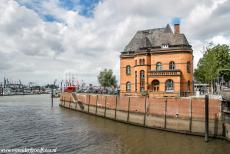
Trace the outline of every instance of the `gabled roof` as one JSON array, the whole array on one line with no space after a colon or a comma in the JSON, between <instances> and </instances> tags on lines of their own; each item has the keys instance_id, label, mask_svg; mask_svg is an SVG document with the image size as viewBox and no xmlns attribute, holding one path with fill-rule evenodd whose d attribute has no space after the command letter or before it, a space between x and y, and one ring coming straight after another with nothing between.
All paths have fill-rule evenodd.
<instances>
[{"instance_id":1,"label":"gabled roof","mask_svg":"<svg viewBox=\"0 0 230 154\"><path fill-rule=\"evenodd\" d=\"M151 29L147 30L138 31L134 36L132 39L125 48L124 51L125 52L133 51L137 51L143 48L160 47L163 45L176 46L181 45L190 47L190 46L184 34L174 34L172 31L172 30L168 24L166 24L168 25L164 28Z\"/></svg>"}]
</instances>

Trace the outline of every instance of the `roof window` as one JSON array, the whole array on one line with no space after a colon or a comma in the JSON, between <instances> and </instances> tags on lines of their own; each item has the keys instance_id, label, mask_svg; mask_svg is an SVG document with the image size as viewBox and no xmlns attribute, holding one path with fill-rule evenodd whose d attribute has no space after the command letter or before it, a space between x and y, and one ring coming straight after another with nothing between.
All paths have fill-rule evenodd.
<instances>
[{"instance_id":1,"label":"roof window","mask_svg":"<svg viewBox=\"0 0 230 154\"><path fill-rule=\"evenodd\" d=\"M167 44L162 44L161 48L168 48L170 46Z\"/></svg>"}]
</instances>

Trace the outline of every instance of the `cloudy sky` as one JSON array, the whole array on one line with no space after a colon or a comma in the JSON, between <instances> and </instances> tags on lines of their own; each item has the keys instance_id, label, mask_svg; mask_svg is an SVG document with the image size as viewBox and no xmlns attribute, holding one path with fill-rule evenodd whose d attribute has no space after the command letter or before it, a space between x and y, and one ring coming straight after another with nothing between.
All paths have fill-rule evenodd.
<instances>
[{"instance_id":1,"label":"cloudy sky","mask_svg":"<svg viewBox=\"0 0 230 154\"><path fill-rule=\"evenodd\" d=\"M194 51L195 65L202 55L202 50L209 42L218 43L225 43L229 45L230 41L230 0L175 0L106 0L1 0L0 7L0 83L5 76L12 80L16 80L20 79L25 83L32 81L39 83L51 82L56 78L59 80L64 79L66 73L71 72L77 75L78 80L83 80L88 83L97 83L97 75L99 71L105 68L112 68L119 80L119 56L125 46L133 36L137 30L164 27L169 23L170 24L173 17L181 17L181 31L186 35Z\"/></svg>"}]
</instances>

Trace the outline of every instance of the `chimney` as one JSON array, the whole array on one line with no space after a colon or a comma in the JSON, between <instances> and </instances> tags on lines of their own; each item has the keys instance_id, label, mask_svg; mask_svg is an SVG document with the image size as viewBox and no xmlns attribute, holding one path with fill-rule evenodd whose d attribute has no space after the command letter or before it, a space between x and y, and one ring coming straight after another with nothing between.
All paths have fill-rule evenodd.
<instances>
[{"instance_id":1,"label":"chimney","mask_svg":"<svg viewBox=\"0 0 230 154\"><path fill-rule=\"evenodd\" d=\"M174 26L174 34L180 34L180 18L178 17L176 17L172 19L172 23Z\"/></svg>"},{"instance_id":2,"label":"chimney","mask_svg":"<svg viewBox=\"0 0 230 154\"><path fill-rule=\"evenodd\" d=\"M180 34L180 24L174 24L174 34Z\"/></svg>"}]
</instances>

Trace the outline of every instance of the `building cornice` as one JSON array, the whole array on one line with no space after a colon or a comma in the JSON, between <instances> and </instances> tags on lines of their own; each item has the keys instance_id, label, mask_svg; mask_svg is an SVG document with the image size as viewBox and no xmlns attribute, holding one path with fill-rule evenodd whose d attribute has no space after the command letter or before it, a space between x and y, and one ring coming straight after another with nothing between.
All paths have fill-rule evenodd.
<instances>
[{"instance_id":1,"label":"building cornice","mask_svg":"<svg viewBox=\"0 0 230 154\"><path fill-rule=\"evenodd\" d=\"M122 52L120 56L122 58L130 58L140 55L145 55L160 54L176 53L186 53L193 54L193 50L190 48L179 48L181 49L175 48L169 48L167 49L145 49L137 51L133 52L135 51L129 52Z\"/></svg>"}]
</instances>

